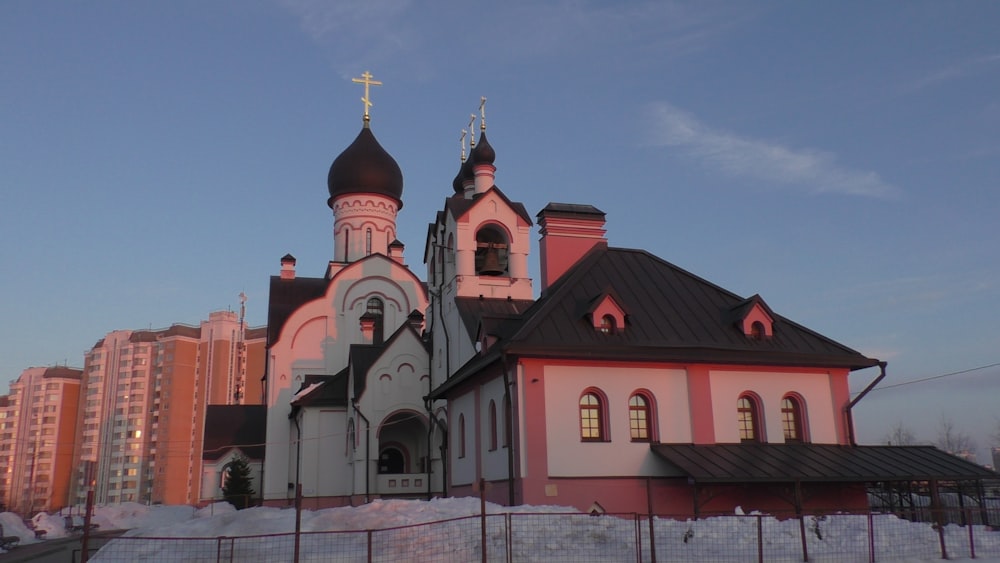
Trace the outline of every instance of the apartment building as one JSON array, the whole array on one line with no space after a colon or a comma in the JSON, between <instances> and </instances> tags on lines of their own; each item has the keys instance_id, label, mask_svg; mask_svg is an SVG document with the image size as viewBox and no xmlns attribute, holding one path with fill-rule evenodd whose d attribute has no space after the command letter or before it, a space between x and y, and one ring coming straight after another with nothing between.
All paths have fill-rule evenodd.
<instances>
[{"instance_id":1,"label":"apartment building","mask_svg":"<svg viewBox=\"0 0 1000 563\"><path fill-rule=\"evenodd\" d=\"M88 490L93 490L97 503L133 502L194 505L199 499L203 432L206 407L210 404L260 404L266 329L246 329L241 316L231 311L212 312L199 326L175 324L163 330L111 331L85 354L75 455L77 470L72 480L72 501L84 502Z\"/></svg>"},{"instance_id":2,"label":"apartment building","mask_svg":"<svg viewBox=\"0 0 1000 563\"><path fill-rule=\"evenodd\" d=\"M68 504L69 484L73 466L73 452L74 434L78 412L82 370L77 368L55 366L27 368L10 386L10 394L0 398L0 500L6 509L23 514L56 510Z\"/></svg>"}]
</instances>

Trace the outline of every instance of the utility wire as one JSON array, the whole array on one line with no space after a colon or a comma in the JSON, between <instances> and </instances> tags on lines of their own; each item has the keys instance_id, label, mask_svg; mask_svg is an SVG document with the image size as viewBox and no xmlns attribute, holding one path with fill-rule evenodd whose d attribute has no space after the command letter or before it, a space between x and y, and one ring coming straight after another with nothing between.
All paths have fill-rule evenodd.
<instances>
[{"instance_id":1,"label":"utility wire","mask_svg":"<svg viewBox=\"0 0 1000 563\"><path fill-rule=\"evenodd\" d=\"M885 390L899 387L907 385L925 382L944 378L959 375L990 368L1000 366L1000 362L990 364L958 371L937 375L919 379L902 382L878 387L872 389L872 392Z\"/></svg>"}]
</instances>

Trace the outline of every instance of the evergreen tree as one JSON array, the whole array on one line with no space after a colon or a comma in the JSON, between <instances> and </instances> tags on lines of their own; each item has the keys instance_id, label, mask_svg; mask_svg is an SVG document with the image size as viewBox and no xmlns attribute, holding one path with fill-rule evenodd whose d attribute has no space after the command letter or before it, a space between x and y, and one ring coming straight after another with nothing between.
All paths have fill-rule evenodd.
<instances>
[{"instance_id":1,"label":"evergreen tree","mask_svg":"<svg viewBox=\"0 0 1000 563\"><path fill-rule=\"evenodd\" d=\"M224 485L222 489L224 499L238 509L242 509L250 506L250 497L256 493L252 487L251 468L246 458L239 454L228 466L226 470L228 474Z\"/></svg>"}]
</instances>

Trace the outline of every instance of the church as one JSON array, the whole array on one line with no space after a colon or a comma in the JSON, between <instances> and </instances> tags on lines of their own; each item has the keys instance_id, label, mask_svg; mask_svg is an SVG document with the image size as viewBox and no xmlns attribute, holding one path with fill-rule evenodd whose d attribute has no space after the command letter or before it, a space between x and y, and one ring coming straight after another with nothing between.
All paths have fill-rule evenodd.
<instances>
[{"instance_id":1,"label":"church","mask_svg":"<svg viewBox=\"0 0 1000 563\"><path fill-rule=\"evenodd\" d=\"M487 139L484 104L453 183L442 182L444 205L429 224L423 250L424 280L405 263L395 221L403 206L403 174L395 160L378 142L371 127L369 86L381 84L366 73L356 81L366 88L361 132L329 167L327 203L333 214L333 255L322 278L298 276L295 257L286 254L270 284L265 375L266 451L260 490L264 504L287 506L301 489L305 508L356 505L376 499L482 495L498 504L564 505L591 512L633 512L692 515L743 508L776 511L867 508L870 486L922 482L977 482L996 474L930 447L857 446L855 442L851 408L885 376L885 365L779 315L759 295L739 296L645 251L609 246L604 213L589 203L549 203L534 216L496 185L496 152ZM532 231L536 222L540 232L538 285L528 276ZM863 369L872 383L852 400L848 378Z\"/></svg>"}]
</instances>

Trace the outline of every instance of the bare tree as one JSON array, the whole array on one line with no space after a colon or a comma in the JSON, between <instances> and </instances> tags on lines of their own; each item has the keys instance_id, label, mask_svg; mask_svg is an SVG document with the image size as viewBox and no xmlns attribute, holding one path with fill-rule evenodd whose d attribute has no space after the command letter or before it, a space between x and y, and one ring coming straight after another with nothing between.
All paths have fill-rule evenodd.
<instances>
[{"instance_id":1,"label":"bare tree","mask_svg":"<svg viewBox=\"0 0 1000 563\"><path fill-rule=\"evenodd\" d=\"M956 429L952 420L942 414L938 429L938 436L936 444L939 448L954 455L974 451L976 446L970 435Z\"/></svg>"},{"instance_id":2,"label":"bare tree","mask_svg":"<svg viewBox=\"0 0 1000 563\"><path fill-rule=\"evenodd\" d=\"M916 443L915 435L904 425L902 421L897 421L889 430L889 432L885 435L884 440L888 445L902 446L913 445Z\"/></svg>"}]
</instances>

